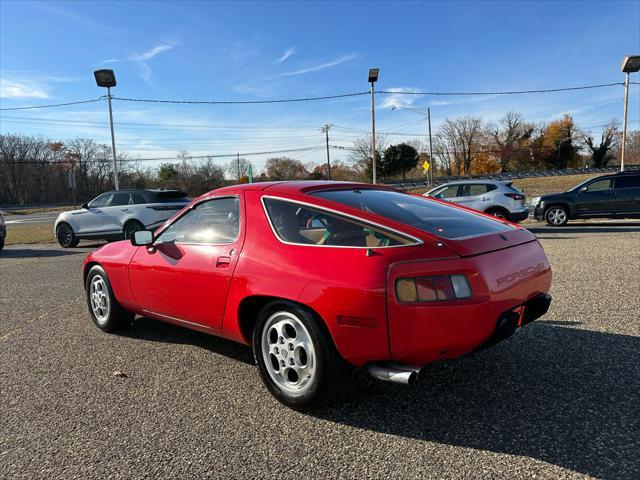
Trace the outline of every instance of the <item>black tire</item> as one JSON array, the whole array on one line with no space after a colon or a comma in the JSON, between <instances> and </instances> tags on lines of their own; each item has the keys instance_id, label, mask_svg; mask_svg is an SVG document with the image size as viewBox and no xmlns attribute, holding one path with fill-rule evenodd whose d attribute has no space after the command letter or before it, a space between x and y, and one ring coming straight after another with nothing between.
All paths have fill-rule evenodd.
<instances>
[{"instance_id":1,"label":"black tire","mask_svg":"<svg viewBox=\"0 0 640 480\"><path fill-rule=\"evenodd\" d=\"M140 222L136 220L128 220L125 224L123 228L123 239L127 240L131 239L136 231L144 230L144 225Z\"/></svg>"},{"instance_id":2,"label":"black tire","mask_svg":"<svg viewBox=\"0 0 640 480\"><path fill-rule=\"evenodd\" d=\"M489 208L485 213L496 217L504 220L508 220L509 218L509 213L507 210L500 208Z\"/></svg>"},{"instance_id":3,"label":"black tire","mask_svg":"<svg viewBox=\"0 0 640 480\"><path fill-rule=\"evenodd\" d=\"M66 248L72 248L77 246L79 242L79 238L75 234L72 228L69 224L65 222L61 222L56 229L56 238L61 247Z\"/></svg>"},{"instance_id":4,"label":"black tire","mask_svg":"<svg viewBox=\"0 0 640 480\"><path fill-rule=\"evenodd\" d=\"M5 242L5 241L4 237L0 239L0 252L1 252L4 246Z\"/></svg>"},{"instance_id":5,"label":"black tire","mask_svg":"<svg viewBox=\"0 0 640 480\"><path fill-rule=\"evenodd\" d=\"M569 219L569 213L565 207L561 206L551 206L545 210L544 217L547 225L554 226L563 226L567 224Z\"/></svg>"},{"instance_id":6,"label":"black tire","mask_svg":"<svg viewBox=\"0 0 640 480\"><path fill-rule=\"evenodd\" d=\"M260 313L253 334L253 344L254 358L259 370L260 375L267 388L274 397L282 403L295 409L306 410L318 408L340 399L349 380L352 368L338 353L331 337L324 327L319 324L320 320L308 310L297 304L286 301L275 301L265 306ZM313 346L313 353L309 355L314 364L313 374L302 392L293 392L281 387L272 377L271 371L276 376L275 370L278 360L272 361L267 366L263 352L263 333L266 341L273 327L265 329L278 315L290 315L296 318L304 327ZM293 362L295 354L291 352L289 361ZM275 358L271 352L266 355ZM285 370L294 368L289 367L283 370L283 378ZM297 382L303 380L298 378Z\"/></svg>"},{"instance_id":7,"label":"black tire","mask_svg":"<svg viewBox=\"0 0 640 480\"><path fill-rule=\"evenodd\" d=\"M102 330L106 332L115 332L124 328L132 321L135 315L127 311L119 304L114 295L110 282L106 273L101 266L95 265L90 270L87 276L85 287L88 308L91 317L95 325ZM106 297L105 302L105 306L102 310L105 314L100 314L95 311L93 302L97 299L92 297L97 293L97 289L94 289L94 282L96 287L99 283L104 290L101 290Z\"/></svg>"}]
</instances>

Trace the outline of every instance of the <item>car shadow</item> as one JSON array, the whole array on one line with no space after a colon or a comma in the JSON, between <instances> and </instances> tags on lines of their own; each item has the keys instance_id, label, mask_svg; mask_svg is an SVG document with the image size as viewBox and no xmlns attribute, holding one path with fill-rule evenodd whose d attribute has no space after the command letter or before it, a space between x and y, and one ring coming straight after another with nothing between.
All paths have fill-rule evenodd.
<instances>
[{"instance_id":1,"label":"car shadow","mask_svg":"<svg viewBox=\"0 0 640 480\"><path fill-rule=\"evenodd\" d=\"M573 234L586 233L609 233L632 232L640 232L640 222L610 222L606 223L569 223L568 225L557 227L544 225L532 227L525 227L534 234L557 233L569 233Z\"/></svg>"},{"instance_id":2,"label":"car shadow","mask_svg":"<svg viewBox=\"0 0 640 480\"><path fill-rule=\"evenodd\" d=\"M219 337L167 323L144 317L138 317L126 328L118 332L118 335L134 339L144 340L156 342L191 345L249 364L254 365L252 350L247 346Z\"/></svg>"},{"instance_id":3,"label":"car shadow","mask_svg":"<svg viewBox=\"0 0 640 480\"><path fill-rule=\"evenodd\" d=\"M418 384L408 387L374 381L362 374L356 374L346 403L313 413L317 418L382 433L493 452L529 457L599 478L636 478L640 464L640 338L636 337L583 330L539 322L531 325L497 346L457 360L434 364L422 370Z\"/></svg>"},{"instance_id":4,"label":"car shadow","mask_svg":"<svg viewBox=\"0 0 640 480\"><path fill-rule=\"evenodd\" d=\"M60 250L52 249L30 248L11 248L7 247L0 252L0 258L23 258L46 257L57 257L71 255L87 254L87 252L83 250L75 251L72 249Z\"/></svg>"}]
</instances>

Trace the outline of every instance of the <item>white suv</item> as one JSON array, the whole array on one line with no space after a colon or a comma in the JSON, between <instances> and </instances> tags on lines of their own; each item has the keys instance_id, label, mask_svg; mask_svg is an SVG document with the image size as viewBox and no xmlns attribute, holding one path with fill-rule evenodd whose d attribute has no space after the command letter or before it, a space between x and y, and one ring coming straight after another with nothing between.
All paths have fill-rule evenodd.
<instances>
[{"instance_id":1,"label":"white suv","mask_svg":"<svg viewBox=\"0 0 640 480\"><path fill-rule=\"evenodd\" d=\"M512 181L470 180L450 182L439 186L427 192L424 196L441 199L471 208L514 222L522 221L528 217L528 209L525 203L525 197L524 193L512 185Z\"/></svg>"},{"instance_id":2,"label":"white suv","mask_svg":"<svg viewBox=\"0 0 640 480\"><path fill-rule=\"evenodd\" d=\"M120 190L103 193L88 203L82 204L82 209L60 213L55 223L54 232L59 243L63 248L75 247L81 238L100 239L130 239L135 231L146 229L152 230L158 227L176 212L184 207L190 202L185 193L175 190Z\"/></svg>"}]
</instances>

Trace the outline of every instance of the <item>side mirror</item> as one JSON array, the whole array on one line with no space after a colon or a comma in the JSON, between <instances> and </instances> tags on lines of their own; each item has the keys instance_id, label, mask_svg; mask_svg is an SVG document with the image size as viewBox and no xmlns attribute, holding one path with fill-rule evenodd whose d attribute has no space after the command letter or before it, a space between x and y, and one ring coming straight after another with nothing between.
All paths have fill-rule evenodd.
<instances>
[{"instance_id":1,"label":"side mirror","mask_svg":"<svg viewBox=\"0 0 640 480\"><path fill-rule=\"evenodd\" d=\"M153 241L153 233L148 230L140 230L135 232L131 240L132 245L137 246L148 246L152 245Z\"/></svg>"},{"instance_id":2,"label":"side mirror","mask_svg":"<svg viewBox=\"0 0 640 480\"><path fill-rule=\"evenodd\" d=\"M586 186L584 186L580 188L579 192L584 192L588 191L588 187Z\"/></svg>"},{"instance_id":3,"label":"side mirror","mask_svg":"<svg viewBox=\"0 0 640 480\"><path fill-rule=\"evenodd\" d=\"M81 207L83 209L84 209L88 210L89 208L89 204L86 202L82 204Z\"/></svg>"}]
</instances>

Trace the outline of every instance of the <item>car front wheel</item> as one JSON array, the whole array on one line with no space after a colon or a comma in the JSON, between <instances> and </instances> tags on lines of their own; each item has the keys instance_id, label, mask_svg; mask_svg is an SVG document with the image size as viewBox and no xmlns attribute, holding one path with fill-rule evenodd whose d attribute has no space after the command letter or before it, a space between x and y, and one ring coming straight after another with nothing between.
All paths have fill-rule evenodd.
<instances>
[{"instance_id":1,"label":"car front wheel","mask_svg":"<svg viewBox=\"0 0 640 480\"><path fill-rule=\"evenodd\" d=\"M262 310L253 334L254 357L259 369L263 381L271 393L281 402L293 408L315 408L331 402L340 396L348 380L350 368L337 352L330 336L321 328L313 315L305 309L295 304L287 302L282 303L278 302L267 306Z\"/></svg>"},{"instance_id":2,"label":"car front wheel","mask_svg":"<svg viewBox=\"0 0 640 480\"><path fill-rule=\"evenodd\" d=\"M56 229L56 237L60 245L64 248L72 248L78 246L79 240L76 236L72 228L69 224L62 222L64 223L60 223Z\"/></svg>"},{"instance_id":3,"label":"car front wheel","mask_svg":"<svg viewBox=\"0 0 640 480\"><path fill-rule=\"evenodd\" d=\"M562 226L567 224L569 217L567 210L563 207L558 206L554 206L549 208L545 213L545 219L547 224L553 226Z\"/></svg>"},{"instance_id":4,"label":"car front wheel","mask_svg":"<svg viewBox=\"0 0 640 480\"><path fill-rule=\"evenodd\" d=\"M97 327L106 332L113 332L122 329L134 318L134 314L128 312L119 304L114 295L110 282L106 273L100 265L94 265L88 273L85 287L88 306L93 321Z\"/></svg>"}]
</instances>

